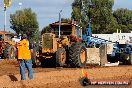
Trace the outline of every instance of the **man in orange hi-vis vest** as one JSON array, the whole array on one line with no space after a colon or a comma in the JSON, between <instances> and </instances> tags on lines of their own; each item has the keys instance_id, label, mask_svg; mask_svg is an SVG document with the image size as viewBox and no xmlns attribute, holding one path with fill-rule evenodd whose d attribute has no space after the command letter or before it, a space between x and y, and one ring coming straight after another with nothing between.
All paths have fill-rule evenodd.
<instances>
[{"instance_id":1,"label":"man in orange hi-vis vest","mask_svg":"<svg viewBox=\"0 0 132 88\"><path fill-rule=\"evenodd\" d=\"M25 69L27 66L28 71L28 75L29 79L32 79L33 77L32 66L32 62L31 57L32 47L29 48L29 42L27 38L27 35L25 34L24 33L23 38L20 42L19 41L17 45L18 51L18 59L20 62L20 68L21 80L25 80L26 78L25 73Z\"/></svg>"}]
</instances>

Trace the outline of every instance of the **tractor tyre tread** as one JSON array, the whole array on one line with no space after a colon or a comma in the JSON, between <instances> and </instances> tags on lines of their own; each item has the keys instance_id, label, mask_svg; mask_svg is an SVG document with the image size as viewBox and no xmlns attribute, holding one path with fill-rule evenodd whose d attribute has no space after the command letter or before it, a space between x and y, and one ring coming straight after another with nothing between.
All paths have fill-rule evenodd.
<instances>
[{"instance_id":1,"label":"tractor tyre tread","mask_svg":"<svg viewBox=\"0 0 132 88\"><path fill-rule=\"evenodd\" d=\"M71 45L69 52L69 63L71 66L72 67L84 67L86 65L87 59L87 51L85 45L81 43L73 43L75 44ZM84 63L81 62L80 55L81 49L84 49L85 51L85 59Z\"/></svg>"}]
</instances>

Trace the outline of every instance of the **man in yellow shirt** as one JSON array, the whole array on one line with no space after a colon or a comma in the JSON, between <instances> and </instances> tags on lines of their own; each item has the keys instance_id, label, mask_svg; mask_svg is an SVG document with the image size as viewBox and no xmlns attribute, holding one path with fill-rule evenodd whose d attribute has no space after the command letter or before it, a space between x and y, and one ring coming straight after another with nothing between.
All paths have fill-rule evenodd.
<instances>
[{"instance_id":1,"label":"man in yellow shirt","mask_svg":"<svg viewBox=\"0 0 132 88\"><path fill-rule=\"evenodd\" d=\"M20 42L19 41L17 46L18 50L18 60L20 60L20 68L21 80L25 80L26 78L25 73L25 69L27 66L28 71L28 75L29 79L32 79L33 77L32 66L32 62L31 58L32 46L29 50L29 42L27 38L27 35L25 34L24 33L23 38Z\"/></svg>"}]
</instances>

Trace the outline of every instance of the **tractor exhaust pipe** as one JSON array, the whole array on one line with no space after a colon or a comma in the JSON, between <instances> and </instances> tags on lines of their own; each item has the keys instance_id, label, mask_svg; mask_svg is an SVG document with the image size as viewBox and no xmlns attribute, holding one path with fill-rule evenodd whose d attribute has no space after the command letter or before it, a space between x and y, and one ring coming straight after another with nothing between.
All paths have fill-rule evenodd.
<instances>
[{"instance_id":1,"label":"tractor exhaust pipe","mask_svg":"<svg viewBox=\"0 0 132 88\"><path fill-rule=\"evenodd\" d=\"M61 22L61 14L62 10L60 10L59 15L59 37L60 39L60 34Z\"/></svg>"}]
</instances>

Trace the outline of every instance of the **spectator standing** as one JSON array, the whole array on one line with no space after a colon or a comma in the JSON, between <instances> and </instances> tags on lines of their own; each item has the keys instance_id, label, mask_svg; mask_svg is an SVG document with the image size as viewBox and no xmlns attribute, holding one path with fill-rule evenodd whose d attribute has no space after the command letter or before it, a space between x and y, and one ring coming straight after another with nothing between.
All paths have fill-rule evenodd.
<instances>
[{"instance_id":1,"label":"spectator standing","mask_svg":"<svg viewBox=\"0 0 132 88\"><path fill-rule=\"evenodd\" d=\"M32 47L29 47L29 42L27 38L27 36L28 35L24 34L22 40L20 42L19 41L17 46L18 50L18 59L20 62L20 70L21 80L26 80L25 72L25 68L29 69L28 70L28 78L31 79L33 78L32 63L31 56L32 50L33 52Z\"/></svg>"}]
</instances>

